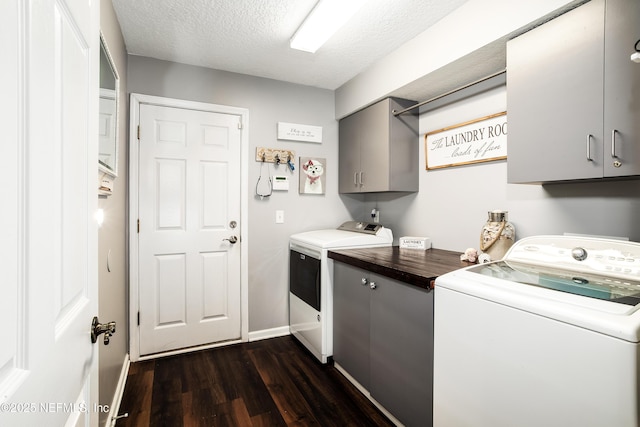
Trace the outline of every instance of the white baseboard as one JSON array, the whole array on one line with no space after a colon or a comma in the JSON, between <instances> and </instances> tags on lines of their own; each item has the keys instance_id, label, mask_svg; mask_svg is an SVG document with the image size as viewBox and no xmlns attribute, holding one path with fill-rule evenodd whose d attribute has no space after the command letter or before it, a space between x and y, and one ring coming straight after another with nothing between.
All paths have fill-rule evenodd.
<instances>
[{"instance_id":1,"label":"white baseboard","mask_svg":"<svg viewBox=\"0 0 640 427\"><path fill-rule=\"evenodd\" d=\"M116 423L119 410L124 391L130 365L130 358L128 352L125 356L119 379L114 394L105 426L109 427L113 427Z\"/></svg>"},{"instance_id":2,"label":"white baseboard","mask_svg":"<svg viewBox=\"0 0 640 427\"><path fill-rule=\"evenodd\" d=\"M290 329L288 325L281 327L250 332L249 333L248 342L256 341L271 338L279 337L283 336L290 335Z\"/></svg>"}]
</instances>

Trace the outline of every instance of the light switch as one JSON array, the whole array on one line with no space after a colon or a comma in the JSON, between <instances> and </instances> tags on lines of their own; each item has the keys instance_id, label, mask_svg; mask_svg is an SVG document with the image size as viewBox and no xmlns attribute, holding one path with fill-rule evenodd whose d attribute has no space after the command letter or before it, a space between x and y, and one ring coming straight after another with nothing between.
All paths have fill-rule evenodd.
<instances>
[{"instance_id":1,"label":"light switch","mask_svg":"<svg viewBox=\"0 0 640 427\"><path fill-rule=\"evenodd\" d=\"M284 223L284 211L282 210L277 210L275 214L275 221L277 224L281 224Z\"/></svg>"}]
</instances>

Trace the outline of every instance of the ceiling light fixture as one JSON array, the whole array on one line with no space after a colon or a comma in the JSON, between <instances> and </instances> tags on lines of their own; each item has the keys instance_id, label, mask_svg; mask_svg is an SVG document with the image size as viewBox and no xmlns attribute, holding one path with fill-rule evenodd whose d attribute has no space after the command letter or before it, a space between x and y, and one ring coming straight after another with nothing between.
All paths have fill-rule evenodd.
<instances>
[{"instance_id":1,"label":"ceiling light fixture","mask_svg":"<svg viewBox=\"0 0 640 427\"><path fill-rule=\"evenodd\" d=\"M365 2L367 0L320 0L306 18L291 39L290 44L291 48L308 52L314 53L336 32L346 23Z\"/></svg>"}]
</instances>

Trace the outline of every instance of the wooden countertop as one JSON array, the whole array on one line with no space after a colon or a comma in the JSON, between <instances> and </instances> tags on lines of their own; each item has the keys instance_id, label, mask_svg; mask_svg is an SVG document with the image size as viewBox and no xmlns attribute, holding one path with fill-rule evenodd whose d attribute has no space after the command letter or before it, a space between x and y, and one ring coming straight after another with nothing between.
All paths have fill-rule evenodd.
<instances>
[{"instance_id":1,"label":"wooden countertop","mask_svg":"<svg viewBox=\"0 0 640 427\"><path fill-rule=\"evenodd\" d=\"M334 250L328 251L328 258L394 279L427 289L433 288L436 277L457 269L473 265L472 263L460 260L460 253L438 249L421 250L401 249L397 246L390 247Z\"/></svg>"}]
</instances>

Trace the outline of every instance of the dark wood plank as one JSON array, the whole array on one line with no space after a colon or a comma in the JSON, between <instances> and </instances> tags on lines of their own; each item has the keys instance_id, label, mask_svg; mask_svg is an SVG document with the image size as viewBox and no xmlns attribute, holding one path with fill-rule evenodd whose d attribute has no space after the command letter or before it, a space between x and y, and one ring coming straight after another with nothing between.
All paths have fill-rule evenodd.
<instances>
[{"instance_id":1,"label":"dark wood plank","mask_svg":"<svg viewBox=\"0 0 640 427\"><path fill-rule=\"evenodd\" d=\"M152 397L151 416L149 425L163 427L180 426L183 422L182 394L181 389L181 382L178 378L158 380L156 375L153 387Z\"/></svg>"},{"instance_id":2,"label":"dark wood plank","mask_svg":"<svg viewBox=\"0 0 640 427\"><path fill-rule=\"evenodd\" d=\"M387 418L332 366L320 364L306 349L291 336L235 345L131 364L119 413L129 412L129 417L117 420L116 426L172 426L256 426L392 426Z\"/></svg>"},{"instance_id":3,"label":"dark wood plank","mask_svg":"<svg viewBox=\"0 0 640 427\"><path fill-rule=\"evenodd\" d=\"M117 425L124 427L143 425L150 425L154 369L155 364L154 361L144 361L146 362L131 363L125 389L120 407L120 414L128 413L129 417L118 420Z\"/></svg>"},{"instance_id":4,"label":"dark wood plank","mask_svg":"<svg viewBox=\"0 0 640 427\"><path fill-rule=\"evenodd\" d=\"M303 354L299 351L290 352L290 357L286 359L286 369L290 371L294 378L300 393L313 409L315 416L322 426L334 424L337 420L341 421L340 425L345 426L357 425L362 426L393 426L386 417L380 413L371 410L371 402L349 383L340 381L345 378L331 366L323 366L308 359L310 355Z\"/></svg>"},{"instance_id":5,"label":"dark wood plank","mask_svg":"<svg viewBox=\"0 0 640 427\"><path fill-rule=\"evenodd\" d=\"M272 426L282 426L286 425L279 412L269 392L248 352L251 344L246 345L237 345L214 352L208 353L210 366L215 365L220 369L218 375L221 384L225 384L228 393L235 398L243 399L250 417L262 414L269 414L264 418L269 420Z\"/></svg>"},{"instance_id":6,"label":"dark wood plank","mask_svg":"<svg viewBox=\"0 0 640 427\"><path fill-rule=\"evenodd\" d=\"M288 426L306 425L310 426L315 425L320 425L313 415L313 412L305 399L300 395L299 390L293 381L290 373L282 363L283 359L277 354L262 348L250 349L249 353L262 379L285 421Z\"/></svg>"}]
</instances>

